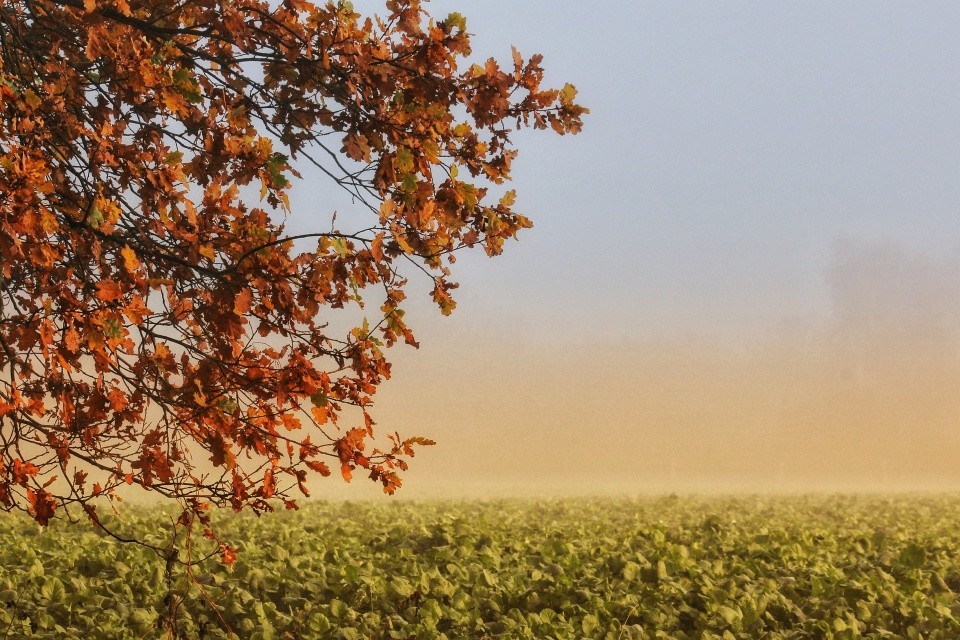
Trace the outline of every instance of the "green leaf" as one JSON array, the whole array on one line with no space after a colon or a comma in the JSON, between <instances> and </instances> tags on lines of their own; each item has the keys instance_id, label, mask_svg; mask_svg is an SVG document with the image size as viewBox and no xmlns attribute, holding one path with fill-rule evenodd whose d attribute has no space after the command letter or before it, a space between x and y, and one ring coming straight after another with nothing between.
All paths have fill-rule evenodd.
<instances>
[{"instance_id":1,"label":"green leaf","mask_svg":"<svg viewBox=\"0 0 960 640\"><path fill-rule=\"evenodd\" d=\"M402 577L396 577L389 580L387 587L389 593L391 593L397 597L405 599L412 595L415 590L414 586L407 580Z\"/></svg>"},{"instance_id":2,"label":"green leaf","mask_svg":"<svg viewBox=\"0 0 960 640\"><path fill-rule=\"evenodd\" d=\"M283 172L283 168L287 165L288 157L281 153L273 153L268 159L264 165L275 187L281 189L286 187L291 183Z\"/></svg>"},{"instance_id":3,"label":"green leaf","mask_svg":"<svg viewBox=\"0 0 960 640\"><path fill-rule=\"evenodd\" d=\"M124 334L123 326L119 320L112 318L108 318L103 323L103 335L108 338L116 340L122 338Z\"/></svg>"},{"instance_id":4,"label":"green leaf","mask_svg":"<svg viewBox=\"0 0 960 640\"><path fill-rule=\"evenodd\" d=\"M717 612L726 623L732 625L742 618L742 614L739 610L723 605L722 605L717 608Z\"/></svg>"},{"instance_id":5,"label":"green leaf","mask_svg":"<svg viewBox=\"0 0 960 640\"><path fill-rule=\"evenodd\" d=\"M336 236L331 238L330 242L335 251L339 256L344 257L348 256L351 253L347 245L347 240L340 236Z\"/></svg>"},{"instance_id":6,"label":"green leaf","mask_svg":"<svg viewBox=\"0 0 960 640\"><path fill-rule=\"evenodd\" d=\"M634 562L630 561L623 566L622 573L624 579L630 581L634 580L640 573L641 569L640 565Z\"/></svg>"},{"instance_id":7,"label":"green leaf","mask_svg":"<svg viewBox=\"0 0 960 640\"><path fill-rule=\"evenodd\" d=\"M309 630L319 633L324 633L332 629L332 625L327 617L318 612L311 616L308 625Z\"/></svg>"},{"instance_id":8,"label":"green leaf","mask_svg":"<svg viewBox=\"0 0 960 640\"><path fill-rule=\"evenodd\" d=\"M404 174L411 173L414 169L414 158L412 153L407 147L401 147L397 149L395 156L395 165L397 170Z\"/></svg>"},{"instance_id":9,"label":"green leaf","mask_svg":"<svg viewBox=\"0 0 960 640\"><path fill-rule=\"evenodd\" d=\"M155 624L158 616L155 610L151 608L137 608L130 615L131 626L142 631L152 628Z\"/></svg>"},{"instance_id":10,"label":"green leaf","mask_svg":"<svg viewBox=\"0 0 960 640\"><path fill-rule=\"evenodd\" d=\"M261 624L260 637L261 635L262 640L274 640L278 637L275 629L273 625L268 622L264 620Z\"/></svg>"},{"instance_id":11,"label":"green leaf","mask_svg":"<svg viewBox=\"0 0 960 640\"><path fill-rule=\"evenodd\" d=\"M65 589L63 583L56 577L46 577L40 589L40 593L43 598L49 601L60 601L64 599L65 593Z\"/></svg>"},{"instance_id":12,"label":"green leaf","mask_svg":"<svg viewBox=\"0 0 960 640\"><path fill-rule=\"evenodd\" d=\"M466 31L467 25L466 19L463 15L458 12L451 12L446 18L444 22L452 26L457 28L462 31Z\"/></svg>"},{"instance_id":13,"label":"green leaf","mask_svg":"<svg viewBox=\"0 0 960 640\"><path fill-rule=\"evenodd\" d=\"M87 216L87 220L91 227L97 229L101 226L105 219L98 206L94 204L91 208Z\"/></svg>"},{"instance_id":14,"label":"green leaf","mask_svg":"<svg viewBox=\"0 0 960 640\"><path fill-rule=\"evenodd\" d=\"M174 87L180 95L184 97L189 103L196 104L202 102L202 96L199 85L190 70L182 67L175 70L172 75L174 82Z\"/></svg>"},{"instance_id":15,"label":"green leaf","mask_svg":"<svg viewBox=\"0 0 960 640\"><path fill-rule=\"evenodd\" d=\"M39 560L34 560L25 575L30 578L36 578L44 575L45 571L42 563L39 562Z\"/></svg>"},{"instance_id":16,"label":"green leaf","mask_svg":"<svg viewBox=\"0 0 960 640\"><path fill-rule=\"evenodd\" d=\"M656 572L657 580L661 581L665 580L668 576L668 574L665 562L663 560L659 560L657 564Z\"/></svg>"},{"instance_id":17,"label":"green leaf","mask_svg":"<svg viewBox=\"0 0 960 640\"><path fill-rule=\"evenodd\" d=\"M924 566L927 560L927 553L925 548L911 541L900 553L898 559L900 564L906 568L911 569L918 569Z\"/></svg>"},{"instance_id":18,"label":"green leaf","mask_svg":"<svg viewBox=\"0 0 960 640\"><path fill-rule=\"evenodd\" d=\"M599 620L596 615L590 614L584 616L581 623L582 632L588 636L593 636L594 632L599 628Z\"/></svg>"},{"instance_id":19,"label":"green leaf","mask_svg":"<svg viewBox=\"0 0 960 640\"><path fill-rule=\"evenodd\" d=\"M349 612L349 608L346 603L338 599L335 598L329 602L329 607L330 612L336 619L342 619L346 618Z\"/></svg>"}]
</instances>

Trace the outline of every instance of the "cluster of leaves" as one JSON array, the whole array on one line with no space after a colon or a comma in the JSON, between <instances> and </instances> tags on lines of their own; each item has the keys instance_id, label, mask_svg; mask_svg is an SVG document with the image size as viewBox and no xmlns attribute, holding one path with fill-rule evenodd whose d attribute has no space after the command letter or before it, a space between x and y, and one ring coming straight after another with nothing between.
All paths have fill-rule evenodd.
<instances>
[{"instance_id":1,"label":"cluster of leaves","mask_svg":"<svg viewBox=\"0 0 960 640\"><path fill-rule=\"evenodd\" d=\"M682 499L424 504L315 504L268 520L239 515L217 523L246 541L232 572L218 563L194 582L182 577L175 590L182 607L179 622L184 637L226 638L225 623L241 638L419 639L456 638L747 640L756 638L845 640L894 638L948 640L960 637L960 502L955 498ZM3 523L5 544L0 553L0 632L7 626L17 638L160 638L156 625L163 612L162 566L142 547L95 543L89 530L58 525L38 536L26 535L24 521ZM156 520L146 515L127 526L156 531Z\"/></svg>"},{"instance_id":2,"label":"cluster of leaves","mask_svg":"<svg viewBox=\"0 0 960 640\"><path fill-rule=\"evenodd\" d=\"M346 2L320 4L304 0L9 0L0 5L0 416L0 508L26 510L43 525L60 511L82 510L96 521L95 500L131 484L179 501L192 518L211 504L266 511L278 497L293 509L309 475L339 473L348 481L358 468L393 493L414 447L431 441L394 435L374 449L371 395L391 371L382 349L398 342L417 344L403 314L405 268L421 270L434 283L433 298L445 314L454 308L449 265L458 249L479 245L491 256L530 221L513 209L514 195L487 193L511 178L512 130L526 126L563 133L579 131L584 109L576 104L574 87L543 89L540 56L469 65L470 41L462 15L433 20L417 0L388 0L382 17L363 18ZM285 229L297 167L325 174L331 189L345 189L367 216L357 228L324 230L315 211L317 233L291 235ZM362 307L373 295L376 303L370 318L330 322L336 310Z\"/></svg>"}]
</instances>

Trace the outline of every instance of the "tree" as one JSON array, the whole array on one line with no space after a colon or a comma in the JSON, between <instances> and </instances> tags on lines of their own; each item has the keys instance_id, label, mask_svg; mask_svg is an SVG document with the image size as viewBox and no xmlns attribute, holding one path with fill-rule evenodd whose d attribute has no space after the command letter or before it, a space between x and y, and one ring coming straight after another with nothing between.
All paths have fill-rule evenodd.
<instances>
[{"instance_id":1,"label":"tree","mask_svg":"<svg viewBox=\"0 0 960 640\"><path fill-rule=\"evenodd\" d=\"M407 271L431 278L433 299L445 315L454 309L450 265L460 248L479 246L492 256L531 221L513 209L515 193L503 189L516 153L509 134L520 126L577 133L585 110L575 103L575 88L542 89L541 56L469 65L470 41L462 15L433 20L417 0L386 0L386 17L362 18L348 2L320 5L302 0L9 0L0 9L0 290L0 504L7 510L25 510L41 525L60 514L84 513L98 524L97 501L130 484L179 502L190 519L214 505L266 511L277 498L293 509L309 476L363 472L392 494L414 446L432 442L390 434L386 443L375 443L370 397L391 372L384 350L398 342L417 345L402 309ZM291 212L288 194L300 167L322 172L368 213L364 224L293 236L284 229ZM350 308L368 316L338 333L332 320Z\"/></svg>"}]
</instances>

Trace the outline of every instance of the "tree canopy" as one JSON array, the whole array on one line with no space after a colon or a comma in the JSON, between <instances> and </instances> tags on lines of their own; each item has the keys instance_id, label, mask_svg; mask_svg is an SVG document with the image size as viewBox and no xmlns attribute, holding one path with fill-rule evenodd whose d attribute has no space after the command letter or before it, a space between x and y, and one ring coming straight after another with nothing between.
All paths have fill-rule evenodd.
<instances>
[{"instance_id":1,"label":"tree canopy","mask_svg":"<svg viewBox=\"0 0 960 640\"><path fill-rule=\"evenodd\" d=\"M59 513L85 513L97 523L96 501L130 484L180 502L186 514L202 514L210 505L267 510L277 498L293 509L310 475L364 473L393 493L414 447L431 441L392 433L375 440L370 398L391 372L384 350L398 342L417 345L402 309L408 276L430 279L433 299L445 315L453 310L451 270L456 250L478 246L492 256L531 221L513 209L515 194L503 187L517 153L509 134L522 127L577 133L584 113L573 87L546 89L539 55L470 63L470 38L461 14L433 19L418 0L387 0L382 17L363 17L347 2L320 4L302 0L9 0L0 11L0 506L27 511L42 525ZM330 181L309 188L343 188L367 217L357 228L339 228L330 211L291 210L289 196L300 172L322 172ZM314 233L292 234L285 228L294 215L313 222ZM347 329L335 320L346 309L362 309Z\"/></svg>"}]
</instances>

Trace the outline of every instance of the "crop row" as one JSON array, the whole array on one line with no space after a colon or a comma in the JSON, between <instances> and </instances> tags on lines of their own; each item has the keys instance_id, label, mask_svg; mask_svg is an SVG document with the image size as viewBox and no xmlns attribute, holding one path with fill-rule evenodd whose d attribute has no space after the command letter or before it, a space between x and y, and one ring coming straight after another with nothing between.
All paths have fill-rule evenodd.
<instances>
[{"instance_id":1,"label":"crop row","mask_svg":"<svg viewBox=\"0 0 960 640\"><path fill-rule=\"evenodd\" d=\"M160 638L160 619L171 610L171 593L180 631L185 638L226 638L230 629L240 638L269 639L606 638L613 640L667 638L684 640L905 638L931 640L960 639L960 498L918 497L690 498L422 503L311 503L299 511L263 516L219 516L217 530L239 550L232 570L213 560L166 583L163 560L142 547L117 543L81 525L58 523L44 530L13 516L0 521L0 638ZM130 509L120 525L125 532L161 542L167 521L162 513Z\"/></svg>"}]
</instances>

